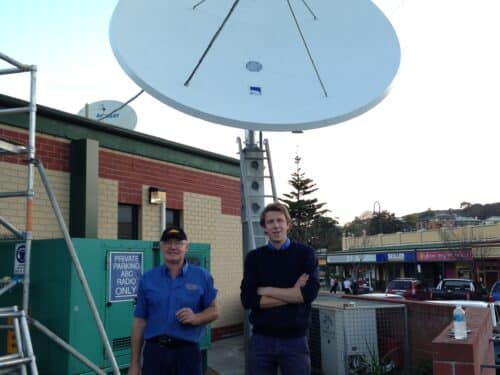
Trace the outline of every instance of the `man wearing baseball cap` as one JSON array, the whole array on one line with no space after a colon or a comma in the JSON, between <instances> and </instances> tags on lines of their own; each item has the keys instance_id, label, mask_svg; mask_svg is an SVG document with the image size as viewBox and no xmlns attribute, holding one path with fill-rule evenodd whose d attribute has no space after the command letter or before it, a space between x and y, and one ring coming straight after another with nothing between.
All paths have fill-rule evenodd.
<instances>
[{"instance_id":1,"label":"man wearing baseball cap","mask_svg":"<svg viewBox=\"0 0 500 375\"><path fill-rule=\"evenodd\" d=\"M218 305L216 299L217 291L214 287L213 279L207 270L187 262L185 257L188 247L188 240L184 231L178 227L169 227L162 233L160 247L165 263L144 274L139 285L132 329L132 351L128 375L152 375L160 374L183 375L201 375L201 357L199 342L205 330L205 325L217 319L219 315ZM141 370L141 352L144 345L142 366Z\"/></svg>"}]
</instances>

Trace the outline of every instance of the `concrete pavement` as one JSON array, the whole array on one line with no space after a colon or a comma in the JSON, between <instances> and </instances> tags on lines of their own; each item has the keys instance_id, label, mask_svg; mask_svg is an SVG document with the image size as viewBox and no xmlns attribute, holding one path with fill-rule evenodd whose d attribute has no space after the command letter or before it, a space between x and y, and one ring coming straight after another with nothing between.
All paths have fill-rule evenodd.
<instances>
[{"instance_id":1,"label":"concrete pavement","mask_svg":"<svg viewBox=\"0 0 500 375\"><path fill-rule=\"evenodd\" d=\"M208 357L207 359L209 371L207 373L211 375L244 375L244 336L241 335L212 342L208 350Z\"/></svg>"}]
</instances>

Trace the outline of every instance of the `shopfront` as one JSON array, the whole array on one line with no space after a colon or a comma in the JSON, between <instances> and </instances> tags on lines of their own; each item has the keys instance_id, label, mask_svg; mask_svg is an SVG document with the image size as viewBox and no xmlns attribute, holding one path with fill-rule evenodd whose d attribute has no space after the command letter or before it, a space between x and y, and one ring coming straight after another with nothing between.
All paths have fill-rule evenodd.
<instances>
[{"instance_id":1,"label":"shopfront","mask_svg":"<svg viewBox=\"0 0 500 375\"><path fill-rule=\"evenodd\" d=\"M327 255L327 262L329 266L334 268L334 273L341 278L351 278L354 280L364 279L367 283L369 287L375 287L376 267L376 254L346 254L344 255Z\"/></svg>"},{"instance_id":2,"label":"shopfront","mask_svg":"<svg viewBox=\"0 0 500 375\"><path fill-rule=\"evenodd\" d=\"M384 290L386 285L393 279L401 277L416 277L416 270L415 261L416 259L415 250L405 251L381 253L376 254L377 268L377 290Z\"/></svg>"},{"instance_id":3,"label":"shopfront","mask_svg":"<svg viewBox=\"0 0 500 375\"><path fill-rule=\"evenodd\" d=\"M446 250L441 251L419 250L416 255L417 269L420 269L421 276L427 283L427 284L435 286L441 278L474 278L472 250L470 248L466 249Z\"/></svg>"}]
</instances>

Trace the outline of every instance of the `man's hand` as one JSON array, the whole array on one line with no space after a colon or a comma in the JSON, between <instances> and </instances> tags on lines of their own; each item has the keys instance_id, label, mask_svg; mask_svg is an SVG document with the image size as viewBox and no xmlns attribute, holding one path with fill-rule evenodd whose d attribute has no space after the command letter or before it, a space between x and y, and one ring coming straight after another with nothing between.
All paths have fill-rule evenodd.
<instances>
[{"instance_id":1,"label":"man's hand","mask_svg":"<svg viewBox=\"0 0 500 375\"><path fill-rule=\"evenodd\" d=\"M198 325L197 316L194 312L193 312L191 308L184 307L184 308L179 309L176 313L177 320L181 323L184 324Z\"/></svg>"},{"instance_id":2,"label":"man's hand","mask_svg":"<svg viewBox=\"0 0 500 375\"><path fill-rule=\"evenodd\" d=\"M294 285L295 288L300 288L306 285L307 282L309 278L309 276L307 273L303 273L297 280L295 284Z\"/></svg>"},{"instance_id":3,"label":"man's hand","mask_svg":"<svg viewBox=\"0 0 500 375\"><path fill-rule=\"evenodd\" d=\"M257 290L257 294L262 296L266 295L266 289L268 289L268 287L258 287Z\"/></svg>"},{"instance_id":4,"label":"man's hand","mask_svg":"<svg viewBox=\"0 0 500 375\"><path fill-rule=\"evenodd\" d=\"M142 373L140 365L135 363L131 363L127 373L129 375L141 375Z\"/></svg>"},{"instance_id":5,"label":"man's hand","mask_svg":"<svg viewBox=\"0 0 500 375\"><path fill-rule=\"evenodd\" d=\"M278 288L268 287L258 287L257 290L257 294L263 296L267 296L276 298L280 299L273 292L274 290ZM299 289L304 286L305 286L309 278L309 274L303 273L297 280L295 283L293 288L298 289Z\"/></svg>"}]
</instances>

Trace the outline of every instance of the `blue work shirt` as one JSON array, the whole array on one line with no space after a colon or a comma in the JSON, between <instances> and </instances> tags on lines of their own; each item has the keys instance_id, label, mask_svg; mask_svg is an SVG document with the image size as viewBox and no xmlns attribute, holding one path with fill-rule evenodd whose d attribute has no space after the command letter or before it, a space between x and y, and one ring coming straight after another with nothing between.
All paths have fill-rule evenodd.
<instances>
[{"instance_id":1,"label":"blue work shirt","mask_svg":"<svg viewBox=\"0 0 500 375\"><path fill-rule=\"evenodd\" d=\"M186 262L175 279L171 279L168 268L164 264L154 268L143 275L138 289L137 302L134 315L147 321L144 336L145 340L161 335L165 335L189 341L198 343L204 332L205 325L193 325L180 323L176 317L176 313L180 308L189 307L195 313L201 312L213 302L217 294L212 277L207 270L200 267Z\"/></svg>"}]
</instances>

